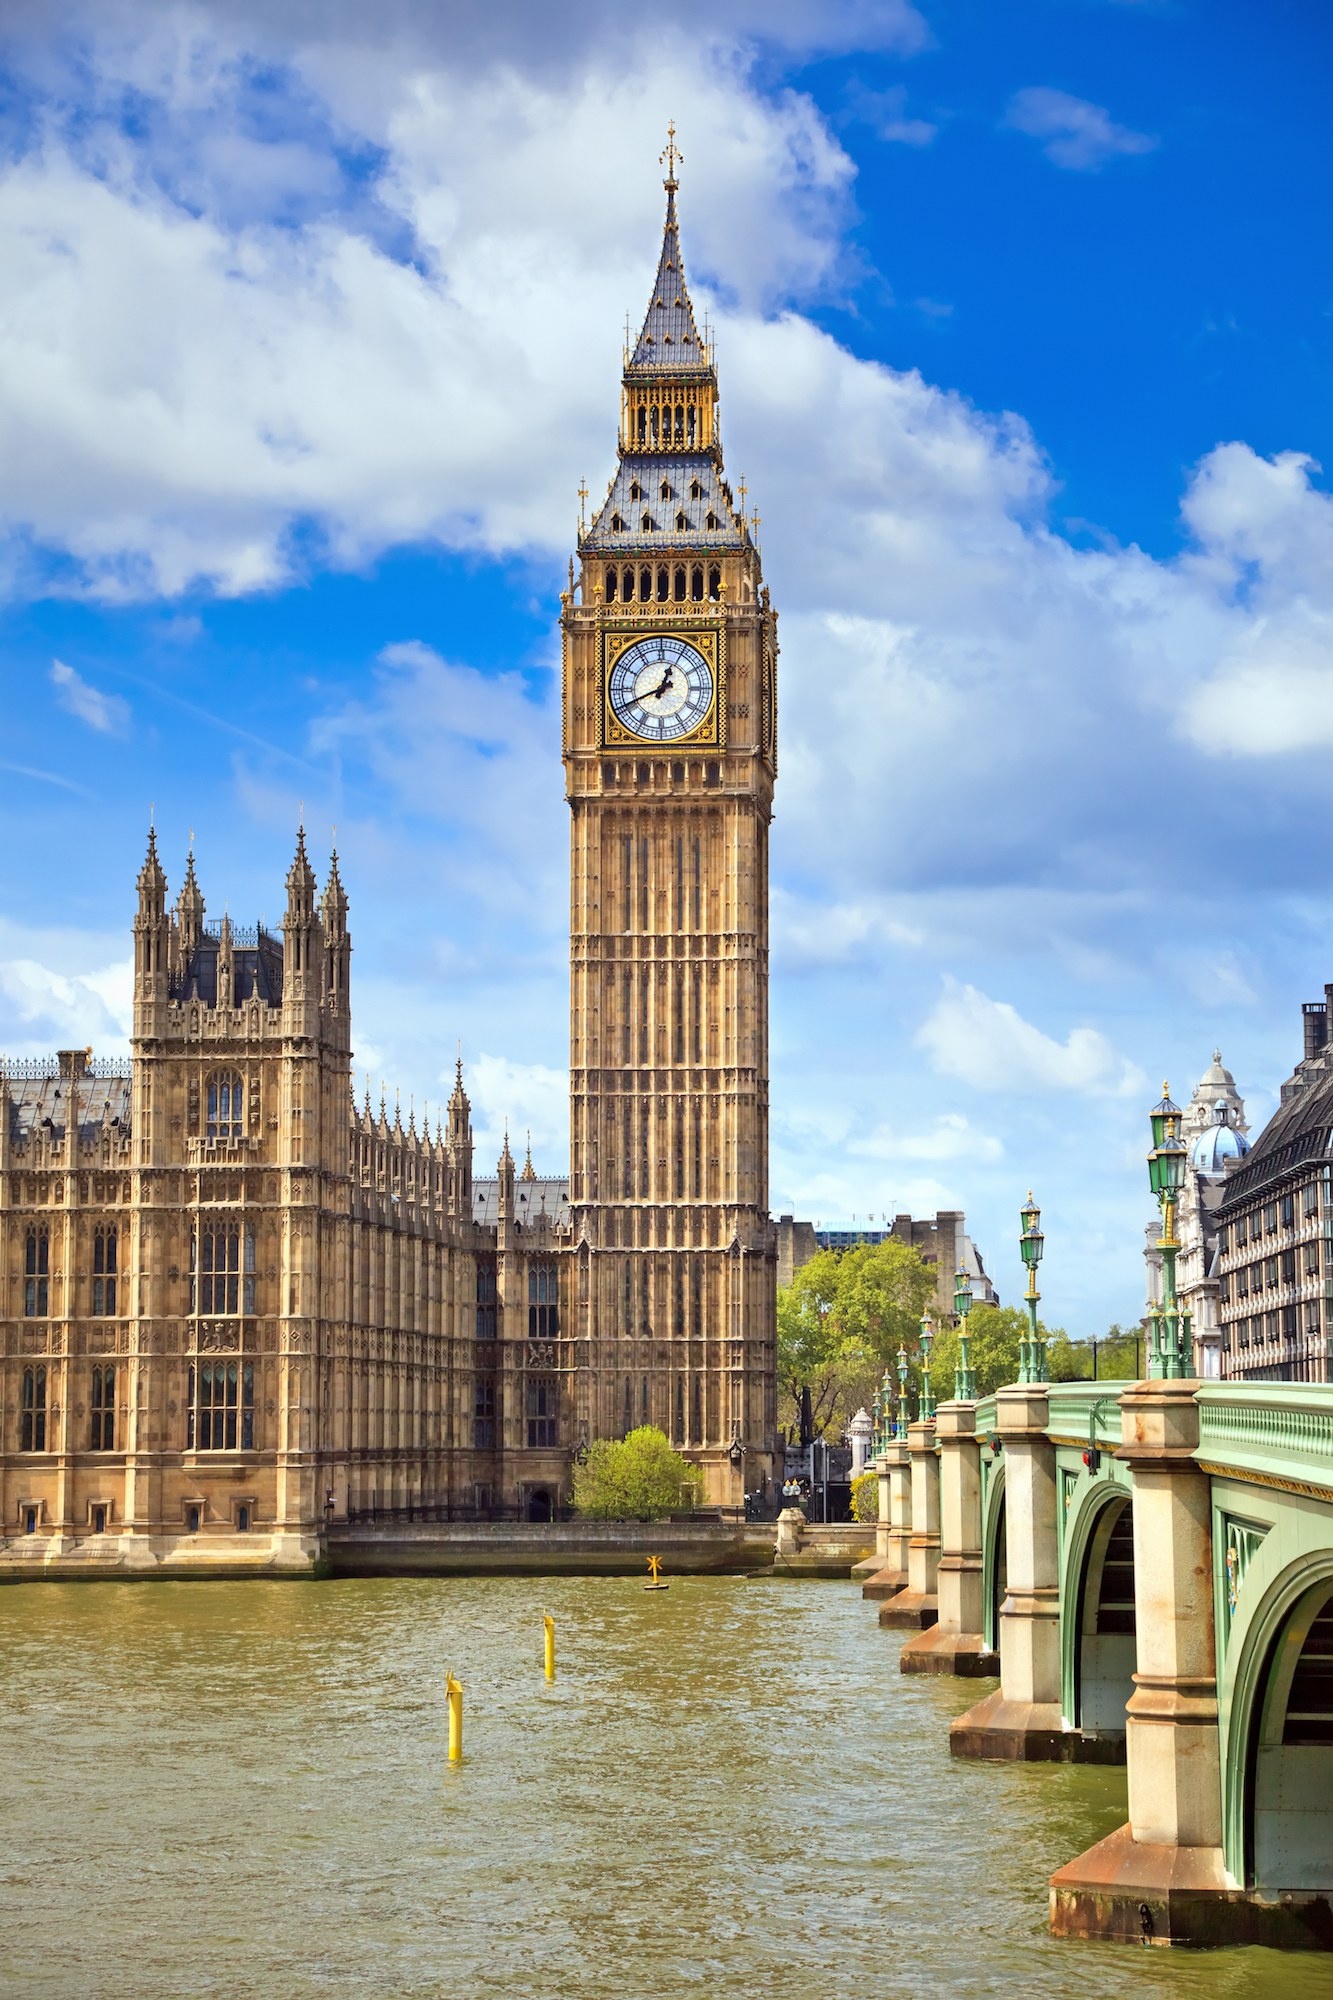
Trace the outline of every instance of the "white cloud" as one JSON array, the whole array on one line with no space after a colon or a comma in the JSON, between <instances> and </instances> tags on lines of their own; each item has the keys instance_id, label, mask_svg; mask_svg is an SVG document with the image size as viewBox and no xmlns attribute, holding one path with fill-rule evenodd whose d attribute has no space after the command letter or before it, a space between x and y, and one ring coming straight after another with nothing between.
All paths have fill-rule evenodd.
<instances>
[{"instance_id":1,"label":"white cloud","mask_svg":"<svg viewBox=\"0 0 1333 2000\"><path fill-rule=\"evenodd\" d=\"M92 1045L97 1055L116 1055L127 1051L132 1022L133 959L110 955L123 950L123 941L75 931L38 931L0 919L0 1053L14 1058L47 1057L56 1048Z\"/></svg>"},{"instance_id":2,"label":"white cloud","mask_svg":"<svg viewBox=\"0 0 1333 2000\"><path fill-rule=\"evenodd\" d=\"M66 711L98 732L106 734L123 734L128 726L130 715L128 705L119 697L108 695L94 687L63 661L55 659L52 664L49 678L56 691L56 699Z\"/></svg>"},{"instance_id":3,"label":"white cloud","mask_svg":"<svg viewBox=\"0 0 1333 2000\"><path fill-rule=\"evenodd\" d=\"M979 1090L1013 1095L1050 1090L1089 1095L1130 1096L1144 1087L1143 1073L1117 1053L1099 1029L1076 1026L1063 1043L1042 1032L1007 1002L993 1000L974 986L946 977L943 994L915 1038L938 1073L958 1079Z\"/></svg>"},{"instance_id":4,"label":"white cloud","mask_svg":"<svg viewBox=\"0 0 1333 2000\"><path fill-rule=\"evenodd\" d=\"M848 94L852 115L867 125L884 141L919 148L930 144L938 134L939 127L933 121L907 115L907 88L901 85L875 92L854 83Z\"/></svg>"},{"instance_id":5,"label":"white cloud","mask_svg":"<svg viewBox=\"0 0 1333 2000\"><path fill-rule=\"evenodd\" d=\"M1004 123L1026 135L1046 141L1042 149L1053 163L1064 168L1083 171L1096 170L1114 157L1141 155L1156 149L1159 139L1116 123L1105 108L1055 88L1035 86L1019 90L1009 101Z\"/></svg>"},{"instance_id":6,"label":"white cloud","mask_svg":"<svg viewBox=\"0 0 1333 2000\"><path fill-rule=\"evenodd\" d=\"M88 587L107 597L178 593L201 580L233 594L268 587L290 572L292 528L312 523L336 561L351 563L398 542L428 538L489 553L562 544L581 471L607 456L607 382L615 382L621 314L645 303L660 215L653 134L672 108L691 138L687 207L694 274L720 269L729 294L755 303L818 289L831 279L842 250L833 227L852 169L808 100L791 91L770 99L751 86L741 57L700 66L690 50L668 45L651 65L533 80L506 66L486 76L442 67L403 76L385 124L386 164L376 188L379 238L361 226L361 213L317 215L290 228L227 220L225 190L170 180L175 156L135 155L108 124L103 158L80 132L47 142L0 173L0 248L11 306L0 329L0 519L33 546L71 553ZM597 204L585 201L589 161L624 158L628 141L644 171L607 176Z\"/></svg>"},{"instance_id":7,"label":"white cloud","mask_svg":"<svg viewBox=\"0 0 1333 2000\"><path fill-rule=\"evenodd\" d=\"M504 1056L481 1052L474 1061L465 1061L465 1083L472 1105L477 1175L492 1174L507 1124L511 1150L521 1170L530 1134L534 1167L540 1177L567 1173L569 1083L567 1071L513 1060ZM443 1088L452 1089L452 1072L440 1076Z\"/></svg>"},{"instance_id":8,"label":"white cloud","mask_svg":"<svg viewBox=\"0 0 1333 2000\"><path fill-rule=\"evenodd\" d=\"M928 1130L916 1133L898 1131L888 1124L882 1124L865 1137L849 1142L848 1151L857 1156L886 1161L960 1161L973 1163L992 1162L1003 1157L1004 1148L1000 1138L977 1131L963 1114L943 1113Z\"/></svg>"}]
</instances>

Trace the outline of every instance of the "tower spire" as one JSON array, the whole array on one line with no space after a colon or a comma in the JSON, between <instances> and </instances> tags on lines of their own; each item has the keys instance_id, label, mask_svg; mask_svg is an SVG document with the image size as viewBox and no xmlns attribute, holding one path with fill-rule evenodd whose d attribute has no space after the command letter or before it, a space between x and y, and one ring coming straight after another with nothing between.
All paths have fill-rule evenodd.
<instances>
[{"instance_id":1,"label":"tower spire","mask_svg":"<svg viewBox=\"0 0 1333 2000\"><path fill-rule=\"evenodd\" d=\"M663 184L667 198L662 243L654 286L641 328L626 368L626 380L638 375L711 375L711 362L698 330L686 282L680 248L676 198L679 184L674 171L683 158L675 143L675 124L669 127L668 145L660 157L668 170Z\"/></svg>"}]
</instances>

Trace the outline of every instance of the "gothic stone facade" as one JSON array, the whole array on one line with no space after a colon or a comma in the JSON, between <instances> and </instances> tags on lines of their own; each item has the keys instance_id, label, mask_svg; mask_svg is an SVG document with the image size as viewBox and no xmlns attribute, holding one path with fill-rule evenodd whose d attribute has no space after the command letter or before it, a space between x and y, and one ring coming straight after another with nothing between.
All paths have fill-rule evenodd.
<instances>
[{"instance_id":1,"label":"gothic stone facade","mask_svg":"<svg viewBox=\"0 0 1333 2000\"><path fill-rule=\"evenodd\" d=\"M672 176L654 294L624 372L619 466L564 595L564 759L571 818L571 1167L569 1183L517 1175L506 1144L495 1181L473 1183L470 1117L460 1069L444 1132L353 1105L347 904L334 861L321 897L300 839L280 934L207 923L192 860L173 910L153 839L138 883L132 1059L121 1067L67 1052L55 1064L11 1066L0 1088L0 1570L36 1563L308 1566L324 1519L402 1506L546 1514L566 1492L571 1458L585 1442L653 1422L703 1467L709 1497L731 1502L773 1473L776 1234L768 1214L768 834L776 769L776 624L750 519L723 476L715 371L684 286Z\"/></svg>"},{"instance_id":2,"label":"gothic stone facade","mask_svg":"<svg viewBox=\"0 0 1333 2000\"><path fill-rule=\"evenodd\" d=\"M321 898L301 839L290 875L282 934L207 924L192 861L173 911L153 839L137 886L132 1057L127 1065L95 1064L80 1050L49 1064L9 1065L0 1082L0 1513L6 1558L121 1566L308 1567L324 1517L404 1506L547 1513L566 1485L569 1439L560 1417L567 1353L558 1329L557 1250L564 1237L564 1184L517 1174L506 1142L496 1181L473 1182L473 1140L460 1067L443 1132L352 1104L347 904L334 860Z\"/></svg>"}]
</instances>

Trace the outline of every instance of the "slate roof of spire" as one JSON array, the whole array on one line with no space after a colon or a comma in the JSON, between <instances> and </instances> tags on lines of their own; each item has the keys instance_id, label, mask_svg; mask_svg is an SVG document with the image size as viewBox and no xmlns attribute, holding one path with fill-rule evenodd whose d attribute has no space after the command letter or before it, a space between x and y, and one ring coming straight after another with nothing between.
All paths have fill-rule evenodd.
<instances>
[{"instance_id":1,"label":"slate roof of spire","mask_svg":"<svg viewBox=\"0 0 1333 2000\"><path fill-rule=\"evenodd\" d=\"M666 215L657 275L643 324L627 368L627 373L712 373L712 364L698 331L686 283L679 243L674 183L668 182Z\"/></svg>"},{"instance_id":2,"label":"slate roof of spire","mask_svg":"<svg viewBox=\"0 0 1333 2000\"><path fill-rule=\"evenodd\" d=\"M710 456L674 454L659 457L633 456L621 459L604 502L580 546L607 554L669 549L676 546L703 547L737 551L746 546L746 536L736 518L734 498L723 474ZM719 525L714 529L707 526L710 512ZM687 526L677 529L677 515L683 515ZM662 499L663 483L670 488L669 498ZM701 489L697 499L691 496L695 484ZM654 525L643 528L645 513ZM613 525L618 518L624 525L618 529Z\"/></svg>"}]
</instances>

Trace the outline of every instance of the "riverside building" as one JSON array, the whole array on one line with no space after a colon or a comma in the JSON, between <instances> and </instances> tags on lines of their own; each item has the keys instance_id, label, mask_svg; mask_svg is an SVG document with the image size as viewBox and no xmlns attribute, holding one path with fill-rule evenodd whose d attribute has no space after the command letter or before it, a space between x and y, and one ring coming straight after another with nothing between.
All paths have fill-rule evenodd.
<instances>
[{"instance_id":1,"label":"riverside building","mask_svg":"<svg viewBox=\"0 0 1333 2000\"><path fill-rule=\"evenodd\" d=\"M1333 984L1322 999L1302 1008L1303 1054L1291 1077L1281 1086L1279 1107L1247 1152L1226 1174L1217 1215L1219 1305L1223 1375L1235 1379L1323 1383L1331 1380L1329 1283L1333 1275L1333 1047L1330 1043Z\"/></svg>"},{"instance_id":2,"label":"riverside building","mask_svg":"<svg viewBox=\"0 0 1333 2000\"><path fill-rule=\"evenodd\" d=\"M776 627L754 531L723 472L715 359L695 320L680 256L673 141L658 271L640 335L624 359L619 460L604 504L581 534L563 603L563 761L571 816L571 1166L567 1181L517 1170L506 1140L494 1180L478 1180L461 1062L442 1125L353 1101L349 909L334 856L321 891L300 835L279 930L208 921L192 855L173 905L153 835L138 879L131 1056L107 1063L82 1050L0 1071L0 1567L309 1567L324 1521L388 1507L549 1517L567 1492L572 1456L592 1440L653 1422L703 1468L708 1497L722 1501L771 1478L775 1440L775 1232L768 1214L768 835L776 767Z\"/></svg>"}]
</instances>

